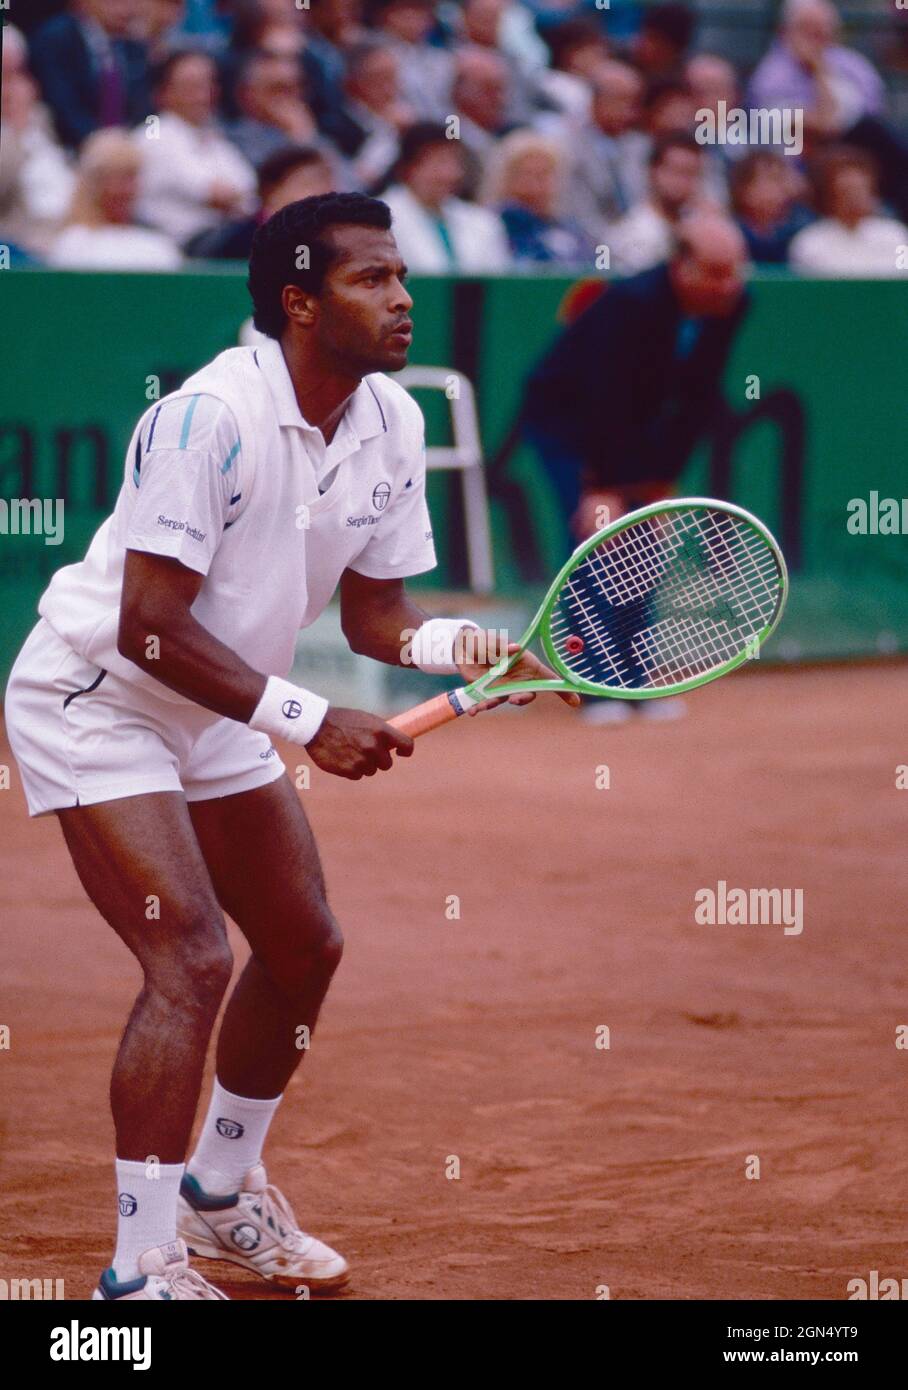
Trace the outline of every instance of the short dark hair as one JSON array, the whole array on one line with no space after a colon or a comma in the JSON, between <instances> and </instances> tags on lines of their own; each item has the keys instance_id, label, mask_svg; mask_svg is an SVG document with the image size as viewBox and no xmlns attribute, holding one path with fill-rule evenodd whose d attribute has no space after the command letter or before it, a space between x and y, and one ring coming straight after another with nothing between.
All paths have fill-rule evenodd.
<instances>
[{"instance_id":1,"label":"short dark hair","mask_svg":"<svg viewBox=\"0 0 908 1390\"><path fill-rule=\"evenodd\" d=\"M183 61L189 59L203 59L212 66L217 74L217 62L210 52L198 47L173 47L152 67L150 75L152 90L157 93L169 80L175 68Z\"/></svg>"},{"instance_id":2,"label":"short dark hair","mask_svg":"<svg viewBox=\"0 0 908 1390\"><path fill-rule=\"evenodd\" d=\"M860 147L844 144L828 146L815 160L811 173L811 179L816 207L822 213L826 213L830 207L834 183L839 174L846 170L856 168L861 170L871 179L878 191L880 175L878 162L872 154Z\"/></svg>"},{"instance_id":3,"label":"short dark hair","mask_svg":"<svg viewBox=\"0 0 908 1390\"><path fill-rule=\"evenodd\" d=\"M567 60L571 53L582 47L597 45L607 51L608 45L603 32L597 23L588 17L580 16L541 27L541 35L550 50L552 68L557 69Z\"/></svg>"},{"instance_id":4,"label":"short dark hair","mask_svg":"<svg viewBox=\"0 0 908 1390\"><path fill-rule=\"evenodd\" d=\"M682 149L700 155L704 153L703 147L699 144L693 135L678 131L668 132L657 138L653 145L648 158L648 166L652 168L661 163L666 153L672 149Z\"/></svg>"},{"instance_id":5,"label":"short dark hair","mask_svg":"<svg viewBox=\"0 0 908 1390\"><path fill-rule=\"evenodd\" d=\"M279 338L286 324L282 301L282 289L289 283L315 295L321 294L326 276L336 259L337 251L325 234L332 226L355 225L390 230L392 213L386 203L358 192L331 192L315 195L290 203L270 217L256 232L253 239L247 286L253 302L255 327L270 337ZM301 246L308 248L308 268L298 268L297 263Z\"/></svg>"},{"instance_id":6,"label":"short dark hair","mask_svg":"<svg viewBox=\"0 0 908 1390\"><path fill-rule=\"evenodd\" d=\"M763 168L771 165L776 168L784 168L784 157L774 149L765 147L750 150L743 157L732 164L729 175L729 187L733 206L737 206L738 202Z\"/></svg>"},{"instance_id":7,"label":"short dark hair","mask_svg":"<svg viewBox=\"0 0 908 1390\"><path fill-rule=\"evenodd\" d=\"M258 164L256 170L259 194L262 197L290 173L298 168L320 163L330 168L330 164L325 154L315 146L310 146L287 144L279 147Z\"/></svg>"},{"instance_id":8,"label":"short dark hair","mask_svg":"<svg viewBox=\"0 0 908 1390\"><path fill-rule=\"evenodd\" d=\"M685 50L691 42L697 23L697 17L688 4L679 3L658 3L645 10L641 19L641 28L659 34L681 51Z\"/></svg>"}]
</instances>

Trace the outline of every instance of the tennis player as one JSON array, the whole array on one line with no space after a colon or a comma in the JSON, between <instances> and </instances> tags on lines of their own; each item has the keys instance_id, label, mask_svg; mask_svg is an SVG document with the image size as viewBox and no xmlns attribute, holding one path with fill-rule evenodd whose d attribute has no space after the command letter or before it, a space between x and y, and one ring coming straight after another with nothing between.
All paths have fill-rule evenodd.
<instances>
[{"instance_id":1,"label":"tennis player","mask_svg":"<svg viewBox=\"0 0 908 1390\"><path fill-rule=\"evenodd\" d=\"M354 780L386 770L413 751L413 741L370 713L331 706L320 692L288 682L298 631L313 623L339 588L343 631L353 651L380 661L476 679L501 655L497 640L466 619L433 619L407 597L403 580L436 565L426 499L423 419L417 404L387 375L404 367L412 335L411 304L386 204L363 195L330 193L289 204L258 229L250 261L249 287L264 345L228 349L143 415L131 439L120 497L81 562L58 571L39 603L40 618L16 661L6 695L6 721L32 816L55 812L88 897L139 961L145 979L119 1046L112 1077L118 1213L116 1250L93 1295L95 1299L224 1299L188 1261L188 1252L235 1263L279 1285L333 1293L349 1279L346 1259L299 1228L288 1200L268 1180L260 1157L269 1126L301 1057L341 954L341 933L328 905L319 857L306 817L272 740L287 739L326 772ZM216 1081L195 1151L185 1164L209 1039L232 972L223 913L235 920L252 950L226 1006L217 1040ZM547 672L527 653L510 674L514 679Z\"/></svg>"}]
</instances>

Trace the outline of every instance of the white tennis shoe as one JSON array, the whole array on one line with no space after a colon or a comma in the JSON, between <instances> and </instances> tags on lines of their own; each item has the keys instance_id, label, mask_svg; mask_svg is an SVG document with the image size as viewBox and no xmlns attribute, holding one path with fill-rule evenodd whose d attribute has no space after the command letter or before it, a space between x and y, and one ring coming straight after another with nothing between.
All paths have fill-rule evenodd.
<instances>
[{"instance_id":1,"label":"white tennis shoe","mask_svg":"<svg viewBox=\"0 0 908 1390\"><path fill-rule=\"evenodd\" d=\"M227 1300L227 1296L211 1284L200 1274L189 1266L187 1246L183 1240L178 1240L146 1251L138 1259L140 1275L133 1280L117 1282L112 1268L105 1270L92 1296L92 1300L113 1301L147 1300L171 1301L208 1300Z\"/></svg>"},{"instance_id":2,"label":"white tennis shoe","mask_svg":"<svg viewBox=\"0 0 908 1390\"><path fill-rule=\"evenodd\" d=\"M276 1284L293 1289L304 1283L315 1293L336 1292L347 1283L350 1271L346 1260L327 1245L300 1230L288 1199L274 1186L268 1183L264 1166L257 1163L246 1175L241 1192L226 1197L206 1194L192 1174L184 1174L178 1205L178 1232L187 1242L190 1252L206 1258L230 1261Z\"/></svg>"}]
</instances>

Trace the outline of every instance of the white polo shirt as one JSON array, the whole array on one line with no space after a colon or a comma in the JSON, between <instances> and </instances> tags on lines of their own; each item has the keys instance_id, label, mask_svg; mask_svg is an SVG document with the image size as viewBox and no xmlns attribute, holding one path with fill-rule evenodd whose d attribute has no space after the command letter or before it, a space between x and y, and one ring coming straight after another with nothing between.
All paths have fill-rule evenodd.
<instances>
[{"instance_id":1,"label":"white polo shirt","mask_svg":"<svg viewBox=\"0 0 908 1390\"><path fill-rule=\"evenodd\" d=\"M257 670L286 677L293 663L298 632L312 623L327 606L346 567L372 578L401 578L431 570L437 564L425 495L424 421L419 406L390 376L372 373L356 388L330 445L302 415L279 343L270 339L261 345L229 349L141 417L127 451L125 477L113 514L98 529L83 561L59 570L39 602L39 612L70 647L92 663L167 701L191 704L120 655L116 645L125 550L132 549L170 556L206 577L191 611L198 621ZM305 683L318 692L318 671Z\"/></svg>"}]
</instances>

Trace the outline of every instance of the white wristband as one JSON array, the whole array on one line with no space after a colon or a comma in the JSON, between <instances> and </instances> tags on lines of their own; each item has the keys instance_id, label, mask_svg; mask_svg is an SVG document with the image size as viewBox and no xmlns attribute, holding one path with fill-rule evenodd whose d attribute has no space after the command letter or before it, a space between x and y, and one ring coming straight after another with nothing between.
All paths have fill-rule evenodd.
<instances>
[{"instance_id":1,"label":"white wristband","mask_svg":"<svg viewBox=\"0 0 908 1390\"><path fill-rule=\"evenodd\" d=\"M272 674L268 680L260 701L249 721L249 727L273 737L284 738L295 744L305 745L315 737L328 709L328 700Z\"/></svg>"},{"instance_id":2,"label":"white wristband","mask_svg":"<svg viewBox=\"0 0 908 1390\"><path fill-rule=\"evenodd\" d=\"M415 666L429 674L458 674L458 667L454 660L454 642L458 633L465 627L481 631L477 624L467 619L432 618L426 621L414 634L410 643L410 659Z\"/></svg>"}]
</instances>

